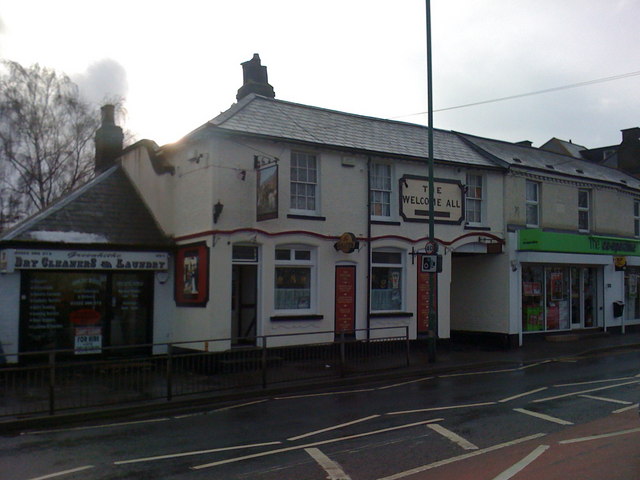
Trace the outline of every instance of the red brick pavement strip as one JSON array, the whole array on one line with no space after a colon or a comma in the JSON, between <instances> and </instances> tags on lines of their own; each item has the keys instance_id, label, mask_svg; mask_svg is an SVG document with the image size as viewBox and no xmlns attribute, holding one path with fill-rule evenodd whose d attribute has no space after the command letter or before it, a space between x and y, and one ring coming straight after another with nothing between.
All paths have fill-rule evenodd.
<instances>
[{"instance_id":1,"label":"red brick pavement strip","mask_svg":"<svg viewBox=\"0 0 640 480\"><path fill-rule=\"evenodd\" d=\"M640 480L640 420L637 407L622 413L614 414L589 423L568 427L559 432L457 461L441 466L425 466L423 471L406 475L396 474L390 478L412 480L557 480L573 479L588 480ZM508 470L534 452L539 455L517 473ZM620 432L627 432L618 435L571 443L559 443L563 441ZM534 451L543 445L550 447L545 450Z\"/></svg>"}]
</instances>

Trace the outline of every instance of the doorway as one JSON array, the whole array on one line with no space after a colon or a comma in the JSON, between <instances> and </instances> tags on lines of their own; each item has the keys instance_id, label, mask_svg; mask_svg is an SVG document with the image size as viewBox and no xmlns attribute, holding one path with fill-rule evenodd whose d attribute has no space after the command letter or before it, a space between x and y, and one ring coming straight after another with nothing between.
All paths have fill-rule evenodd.
<instances>
[{"instance_id":1,"label":"doorway","mask_svg":"<svg viewBox=\"0 0 640 480\"><path fill-rule=\"evenodd\" d=\"M590 267L571 267L571 329L591 328L597 325L595 319L596 311L596 301L597 269Z\"/></svg>"},{"instance_id":2,"label":"doorway","mask_svg":"<svg viewBox=\"0 0 640 480\"><path fill-rule=\"evenodd\" d=\"M235 245L233 247L231 325L231 339L232 346L251 346L256 344L257 328L258 298L258 247L252 246Z\"/></svg>"}]
</instances>

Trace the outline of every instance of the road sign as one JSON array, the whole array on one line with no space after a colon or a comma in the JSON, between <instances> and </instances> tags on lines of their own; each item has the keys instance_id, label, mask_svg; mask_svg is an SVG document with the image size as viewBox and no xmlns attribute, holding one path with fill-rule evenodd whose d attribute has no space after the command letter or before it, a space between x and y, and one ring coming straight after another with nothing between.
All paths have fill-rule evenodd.
<instances>
[{"instance_id":1,"label":"road sign","mask_svg":"<svg viewBox=\"0 0 640 480\"><path fill-rule=\"evenodd\" d=\"M422 255L421 271L429 273L436 273L441 271L441 257L438 255Z\"/></svg>"}]
</instances>

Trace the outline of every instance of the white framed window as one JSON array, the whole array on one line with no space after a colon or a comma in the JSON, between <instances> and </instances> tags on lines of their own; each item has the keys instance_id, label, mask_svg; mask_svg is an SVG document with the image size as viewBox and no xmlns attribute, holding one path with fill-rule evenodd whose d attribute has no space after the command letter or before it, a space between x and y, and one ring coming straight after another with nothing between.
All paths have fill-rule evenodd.
<instances>
[{"instance_id":1,"label":"white framed window","mask_svg":"<svg viewBox=\"0 0 640 480\"><path fill-rule=\"evenodd\" d=\"M526 211L526 225L532 227L539 227L539 221L540 187L539 183L531 181L526 181L525 203Z\"/></svg>"},{"instance_id":2,"label":"white framed window","mask_svg":"<svg viewBox=\"0 0 640 480\"><path fill-rule=\"evenodd\" d=\"M466 191L465 214L467 223L474 225L482 224L483 220L483 201L484 193L483 176L478 174L467 174L466 179Z\"/></svg>"},{"instance_id":3,"label":"white framed window","mask_svg":"<svg viewBox=\"0 0 640 480\"><path fill-rule=\"evenodd\" d=\"M579 189L578 194L578 227L579 231L586 232L590 231L591 205L591 191L586 189Z\"/></svg>"},{"instance_id":4,"label":"white framed window","mask_svg":"<svg viewBox=\"0 0 640 480\"><path fill-rule=\"evenodd\" d=\"M318 177L317 173L318 167L317 156L314 154L299 152L291 152L290 177L290 207L291 211L305 214L315 214L318 209Z\"/></svg>"},{"instance_id":5,"label":"white framed window","mask_svg":"<svg viewBox=\"0 0 640 480\"><path fill-rule=\"evenodd\" d=\"M401 251L393 250L375 250L372 252L371 273L371 310L375 312L386 311L402 311L404 307L404 266L403 255Z\"/></svg>"},{"instance_id":6,"label":"white framed window","mask_svg":"<svg viewBox=\"0 0 640 480\"><path fill-rule=\"evenodd\" d=\"M634 236L636 237L640 237L640 200L634 200L633 210L634 224Z\"/></svg>"},{"instance_id":7,"label":"white framed window","mask_svg":"<svg viewBox=\"0 0 640 480\"><path fill-rule=\"evenodd\" d=\"M276 310L300 313L312 311L315 306L315 249L304 246L278 246L275 250L275 269L274 288L275 294L274 305Z\"/></svg>"},{"instance_id":8,"label":"white framed window","mask_svg":"<svg viewBox=\"0 0 640 480\"><path fill-rule=\"evenodd\" d=\"M392 184L392 168L390 164L378 163L371 164L371 184L370 188L371 216L376 217L389 218L391 214Z\"/></svg>"}]
</instances>

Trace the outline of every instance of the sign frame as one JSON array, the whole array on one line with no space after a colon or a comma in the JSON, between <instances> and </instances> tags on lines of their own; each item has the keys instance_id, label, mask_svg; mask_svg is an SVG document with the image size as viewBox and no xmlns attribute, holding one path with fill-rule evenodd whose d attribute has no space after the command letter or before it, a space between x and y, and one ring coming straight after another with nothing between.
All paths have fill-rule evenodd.
<instances>
[{"instance_id":1,"label":"sign frame","mask_svg":"<svg viewBox=\"0 0 640 480\"><path fill-rule=\"evenodd\" d=\"M465 215L464 186L460 180L436 178L433 183L435 192L434 199L434 223L442 224L459 225L465 221ZM399 179L399 215L407 222L429 223L428 187L429 177L406 174ZM451 196L453 191L456 196Z\"/></svg>"}]
</instances>

